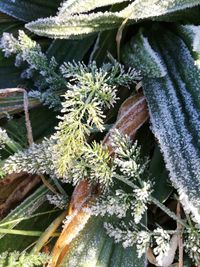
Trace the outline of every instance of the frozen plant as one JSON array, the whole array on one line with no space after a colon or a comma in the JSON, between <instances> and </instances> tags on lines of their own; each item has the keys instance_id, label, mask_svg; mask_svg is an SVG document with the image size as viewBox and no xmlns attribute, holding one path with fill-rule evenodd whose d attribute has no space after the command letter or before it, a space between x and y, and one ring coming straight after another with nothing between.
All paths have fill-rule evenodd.
<instances>
[{"instance_id":1,"label":"frozen plant","mask_svg":"<svg viewBox=\"0 0 200 267\"><path fill-rule=\"evenodd\" d=\"M30 254L22 252L14 251L9 253L7 251L0 254L0 267L16 267L29 267L40 266L49 262L50 258L51 257L47 254L43 253L39 253L35 254L31 253Z\"/></svg>"}]
</instances>

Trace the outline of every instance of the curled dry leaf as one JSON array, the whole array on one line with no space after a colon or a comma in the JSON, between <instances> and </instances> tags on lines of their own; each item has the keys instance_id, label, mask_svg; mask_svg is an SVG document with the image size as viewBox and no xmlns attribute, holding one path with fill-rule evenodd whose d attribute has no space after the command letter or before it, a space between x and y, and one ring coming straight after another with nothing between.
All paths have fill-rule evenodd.
<instances>
[{"instance_id":1,"label":"curled dry leaf","mask_svg":"<svg viewBox=\"0 0 200 267\"><path fill-rule=\"evenodd\" d=\"M52 260L47 267L58 267L63 259L64 255L70 251L70 243L79 233L84 227L91 215L88 211L87 213L84 208L88 206L93 199L97 197L99 193L98 186L91 186L88 182L84 180L77 185L73 193L71 202L69 206L67 223L65 225L61 234L56 243L52 252ZM118 129L121 133L126 134L134 140L137 130L148 120L149 115L145 98L142 94L137 94L137 95L129 97L122 105L119 111L118 116L116 122L112 128L111 131L114 129ZM106 136L103 141L103 145L109 149L110 155L113 155L114 153L113 149L110 143L110 131Z\"/></svg>"},{"instance_id":2,"label":"curled dry leaf","mask_svg":"<svg viewBox=\"0 0 200 267\"><path fill-rule=\"evenodd\" d=\"M0 182L0 218L4 217L9 211L9 210L24 198L40 181L40 177L36 175L29 175L25 173L14 173L12 174L7 176L1 181Z\"/></svg>"}]
</instances>

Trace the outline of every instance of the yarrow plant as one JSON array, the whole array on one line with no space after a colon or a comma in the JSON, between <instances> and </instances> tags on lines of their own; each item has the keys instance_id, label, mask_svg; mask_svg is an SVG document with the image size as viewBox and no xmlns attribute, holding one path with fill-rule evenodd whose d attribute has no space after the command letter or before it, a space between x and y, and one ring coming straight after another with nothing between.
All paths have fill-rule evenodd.
<instances>
[{"instance_id":1,"label":"yarrow plant","mask_svg":"<svg viewBox=\"0 0 200 267\"><path fill-rule=\"evenodd\" d=\"M104 217L106 233L117 242L121 242L124 248L135 246L140 259L150 247L158 265L162 266L166 257L172 257L172 263L176 252L178 235L185 235L185 250L195 263L199 265L199 232L193 223L189 223L190 219L183 219L170 210L159 200L153 196L154 188L153 178L149 171L149 159L141 156L141 150L137 141L133 142L129 136L121 134L119 130L112 131L110 144L114 153L113 157L104 143L93 141L93 133L106 131L105 122L107 111L113 108L119 99L119 90L123 87L129 88L137 81L141 80L140 72L132 68L127 68L115 61L103 65L100 68L94 60L87 65L82 62L64 62L60 67L53 56L50 60L38 44L27 36L24 32L20 30L18 38L8 33L4 33L0 45L6 56L16 55L15 65L20 66L24 61L28 68L22 73L22 77L27 79L37 77L34 89L29 92L29 97L35 97L49 106L55 108L60 111L59 122L54 134L38 143L34 143L27 149L18 151L3 162L3 170L4 174L24 172L41 175L45 174L48 178L61 180L76 185L85 180L91 184L97 186L101 195L93 201L91 206L85 209L94 215ZM146 75L155 78L162 78L161 82L167 74L167 68L162 66L163 62L151 46L148 39L141 33L136 45L131 46L138 56L130 57L138 69L140 57L145 57L147 65L143 70ZM176 94L173 85L168 81L167 93L160 94L165 86L155 87L154 91L145 88L147 96L156 92L156 101L164 105L169 103L169 109L164 109L158 114L156 107L150 114L155 115L154 128L159 129L164 120L160 120L160 115L171 114L171 104L177 104L178 110L173 109L173 114L180 114L176 119L180 128L185 125L182 121L182 111L176 101L170 101ZM147 215L150 205L156 206L182 227L180 230L168 230L163 227L153 224L148 229ZM35 255L33 260L27 254L19 255L14 253L9 255L3 254L2 261L7 262L7 257L18 264L22 262L25 266L27 258L31 267L41 262ZM47 195L48 202L61 209L66 209L66 199L65 194L56 193ZM0 144L3 148L13 142L3 129L0 133ZM170 145L183 154L183 162L185 162L185 155L182 148L182 144L176 149L176 134L171 139L167 133L169 140L165 145ZM170 131L176 133L176 127L169 119L167 126L172 127ZM77 215L72 214L67 219L67 223ZM199 114L193 112L192 123ZM186 93L184 86L181 82L182 92ZM183 195L179 187L180 201ZM138 53L139 46L144 46ZM164 135L169 127L165 127ZM187 151L189 145L183 147ZM194 103L191 101L190 109ZM182 98L185 101L187 95ZM195 128L199 128L197 122ZM199 168L197 163L195 170ZM172 241L176 243L172 247ZM195 155L192 159L196 159Z\"/></svg>"},{"instance_id":2,"label":"yarrow plant","mask_svg":"<svg viewBox=\"0 0 200 267\"><path fill-rule=\"evenodd\" d=\"M0 267L10 266L15 267L29 267L40 266L49 262L50 258L50 256L44 253L32 254L30 252L30 254L22 252L23 253L16 251L12 252L9 252L11 253L5 252L0 254Z\"/></svg>"}]
</instances>

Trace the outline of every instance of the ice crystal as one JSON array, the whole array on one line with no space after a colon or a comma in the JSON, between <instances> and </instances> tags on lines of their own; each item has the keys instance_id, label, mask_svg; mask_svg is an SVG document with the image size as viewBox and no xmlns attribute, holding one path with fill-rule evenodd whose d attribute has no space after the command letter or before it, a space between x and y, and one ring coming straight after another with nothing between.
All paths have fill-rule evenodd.
<instances>
[{"instance_id":1,"label":"ice crystal","mask_svg":"<svg viewBox=\"0 0 200 267\"><path fill-rule=\"evenodd\" d=\"M29 66L27 69L22 72L22 78L31 78L35 70L43 77L38 79L35 83L40 89L47 89L47 86L49 86L48 91L46 91L46 97L48 94L49 98L44 101L45 104L50 105L57 108L57 104L53 99L52 93L55 95L55 91L58 91L66 87L64 78L62 76L58 71L58 65L54 57L50 59L43 53L39 44L29 38L23 31L19 31L19 35L17 40L11 33L3 33L0 44L0 47L6 56L16 55L15 65L20 66L22 62L27 62ZM45 99L40 98L41 102ZM45 86L43 81L45 78Z\"/></svg>"},{"instance_id":2,"label":"ice crystal","mask_svg":"<svg viewBox=\"0 0 200 267\"><path fill-rule=\"evenodd\" d=\"M142 230L144 231L140 231L137 235L136 240L136 246L139 259L143 254L145 254L149 246L150 246L151 236L149 232Z\"/></svg>"},{"instance_id":3,"label":"ice crystal","mask_svg":"<svg viewBox=\"0 0 200 267\"><path fill-rule=\"evenodd\" d=\"M150 183L148 182L143 182L143 186L142 188L138 188L133 190L135 199L132 209L133 209L132 215L133 215L135 223L138 224L141 220L143 215L147 209L147 204L149 200L149 197L152 191L152 187Z\"/></svg>"},{"instance_id":4,"label":"ice crystal","mask_svg":"<svg viewBox=\"0 0 200 267\"><path fill-rule=\"evenodd\" d=\"M200 230L198 229L188 229L187 237L185 241L185 246L186 250L189 254L190 257L198 267L200 263Z\"/></svg>"},{"instance_id":5,"label":"ice crystal","mask_svg":"<svg viewBox=\"0 0 200 267\"><path fill-rule=\"evenodd\" d=\"M40 266L47 263L50 259L49 255L45 254L46 253L30 254L22 252L14 251L9 253L8 252L4 252L0 254L0 267L8 267L12 266L12 267L16 266L21 267L29 267Z\"/></svg>"},{"instance_id":6,"label":"ice crystal","mask_svg":"<svg viewBox=\"0 0 200 267\"><path fill-rule=\"evenodd\" d=\"M137 144L137 142L133 143L127 135L124 135L120 134L118 130L115 130L112 135L112 145L114 149L115 153L114 163L119 167L123 175L127 176L127 178L133 180L137 179L142 176L145 171L148 164L148 160L141 160L140 152L140 148Z\"/></svg>"},{"instance_id":7,"label":"ice crystal","mask_svg":"<svg viewBox=\"0 0 200 267\"><path fill-rule=\"evenodd\" d=\"M10 143L11 141L11 140L6 131L5 129L4 131L4 129L0 127L0 147L5 147L3 146L7 143Z\"/></svg>"},{"instance_id":8,"label":"ice crystal","mask_svg":"<svg viewBox=\"0 0 200 267\"><path fill-rule=\"evenodd\" d=\"M158 228L153 231L154 235L154 239L156 244L156 246L153 250L153 251L156 256L157 263L160 265L162 264L162 260L164 255L166 255L170 248L170 236L166 231L161 228Z\"/></svg>"},{"instance_id":9,"label":"ice crystal","mask_svg":"<svg viewBox=\"0 0 200 267\"><path fill-rule=\"evenodd\" d=\"M60 194L56 194L52 195L53 194L47 194L47 199L50 203L51 204L60 209L66 209L67 200L64 196Z\"/></svg>"},{"instance_id":10,"label":"ice crystal","mask_svg":"<svg viewBox=\"0 0 200 267\"><path fill-rule=\"evenodd\" d=\"M108 195L108 197L106 192L106 196L100 198L90 209L92 213L93 214L97 216L98 215L103 216L108 215L106 216L111 216L115 215L119 218L127 217L126 216L128 211L131 205L129 198L130 196L122 190L116 190L115 195Z\"/></svg>"},{"instance_id":11,"label":"ice crystal","mask_svg":"<svg viewBox=\"0 0 200 267\"><path fill-rule=\"evenodd\" d=\"M52 158L52 151L51 149L54 142L52 139L44 139L42 143L38 144L34 144L29 148L23 151L19 151L14 154L7 159L4 164L3 169L6 173L10 173L17 172L15 173L24 172L35 174L46 174L44 173L51 175L56 176L56 173Z\"/></svg>"}]
</instances>

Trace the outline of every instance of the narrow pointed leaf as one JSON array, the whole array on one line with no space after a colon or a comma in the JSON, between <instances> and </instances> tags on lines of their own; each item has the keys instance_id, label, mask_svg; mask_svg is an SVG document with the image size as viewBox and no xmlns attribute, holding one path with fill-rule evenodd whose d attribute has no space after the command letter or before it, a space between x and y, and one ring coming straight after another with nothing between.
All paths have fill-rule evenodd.
<instances>
[{"instance_id":1,"label":"narrow pointed leaf","mask_svg":"<svg viewBox=\"0 0 200 267\"><path fill-rule=\"evenodd\" d=\"M168 21L167 15L169 16L171 21L173 21L173 13L175 16L175 22L177 19L177 12L181 11L186 12L184 11L188 9L200 5L200 0L192 0L194 1L186 0L177 1L171 0L162 1L156 0L145 0L147 1L140 0L136 0L121 11L119 12L100 12L87 14L83 14L75 12L75 15L72 14L64 16L66 8L61 9L60 13L55 17L40 19L34 22L29 23L25 26L30 30L39 35L46 36L53 38L80 38L83 36L97 32L108 30L119 27L126 18L127 20L127 24L137 23L139 21L148 19ZM69 6L73 9L73 4L75 5L79 2L70 1ZM80 6L80 10L84 10L86 11L92 9L92 7L84 8ZM75 11L78 7L74 6Z\"/></svg>"},{"instance_id":2,"label":"narrow pointed leaf","mask_svg":"<svg viewBox=\"0 0 200 267\"><path fill-rule=\"evenodd\" d=\"M99 7L101 7L115 4L120 3L127 2L131 0L109 0L111 1L103 0L67 0L69 1L65 1L60 8L58 14L59 17L64 16L65 16L76 13L81 13L93 10Z\"/></svg>"},{"instance_id":3,"label":"narrow pointed leaf","mask_svg":"<svg viewBox=\"0 0 200 267\"><path fill-rule=\"evenodd\" d=\"M46 36L52 38L59 38L74 39L81 38L90 34L103 31L108 30L115 28L123 22L124 18L117 15L117 13L107 12L103 13L98 11L97 13L85 14L70 16L64 18L54 17L42 19L38 19L37 21L26 24L26 28L35 33L42 36Z\"/></svg>"},{"instance_id":4,"label":"narrow pointed leaf","mask_svg":"<svg viewBox=\"0 0 200 267\"><path fill-rule=\"evenodd\" d=\"M187 9L196 6L200 5L200 1L198 0L169 0L164 1L156 0L144 0L146 1L140 0L136 0L121 12L123 16L130 15L130 19L139 20L149 18L154 18L168 14L170 14L178 11Z\"/></svg>"}]
</instances>

